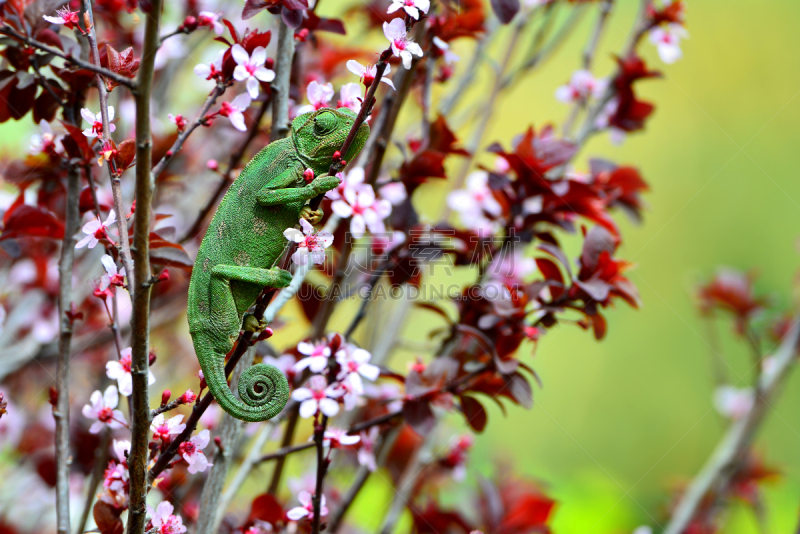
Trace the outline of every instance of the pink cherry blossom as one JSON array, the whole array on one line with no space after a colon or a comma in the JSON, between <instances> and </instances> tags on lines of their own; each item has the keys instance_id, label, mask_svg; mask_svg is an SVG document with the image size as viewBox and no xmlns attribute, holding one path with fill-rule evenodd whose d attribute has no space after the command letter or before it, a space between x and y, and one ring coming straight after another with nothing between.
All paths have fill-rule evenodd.
<instances>
[{"instance_id":1,"label":"pink cherry blossom","mask_svg":"<svg viewBox=\"0 0 800 534\"><path fill-rule=\"evenodd\" d=\"M325 432L323 436L323 445L327 447L340 448L353 445L359 443L361 439L359 435L349 435L346 430L333 427L329 427Z\"/></svg>"},{"instance_id":2,"label":"pink cherry blossom","mask_svg":"<svg viewBox=\"0 0 800 534\"><path fill-rule=\"evenodd\" d=\"M476 171L467 178L466 188L453 191L448 195L447 201L450 208L459 213L462 224L471 229L484 229L492 225L486 214L496 217L502 215L502 207L495 198L488 184L488 174L484 171Z\"/></svg>"},{"instance_id":3,"label":"pink cherry blossom","mask_svg":"<svg viewBox=\"0 0 800 534\"><path fill-rule=\"evenodd\" d=\"M125 269L123 268L118 272L116 264L111 256L104 254L101 258L101 262L106 272L103 276L102 279L106 285L110 285L120 287L125 287Z\"/></svg>"},{"instance_id":4,"label":"pink cherry blossom","mask_svg":"<svg viewBox=\"0 0 800 534\"><path fill-rule=\"evenodd\" d=\"M423 57L423 52L420 46L408 38L405 23L402 19L396 18L389 22L384 22L383 29L385 37L390 41L393 54L397 57L401 58L403 65L408 70L411 66L412 56Z\"/></svg>"},{"instance_id":5,"label":"pink cherry blossom","mask_svg":"<svg viewBox=\"0 0 800 534\"><path fill-rule=\"evenodd\" d=\"M80 29L81 33L85 33L79 24L79 12L72 12L67 5L66 5L56 11L57 16L52 16L44 15L43 18L52 24L64 25L69 29Z\"/></svg>"},{"instance_id":6,"label":"pink cherry blossom","mask_svg":"<svg viewBox=\"0 0 800 534\"><path fill-rule=\"evenodd\" d=\"M180 434L185 429L186 425L180 422L183 420L183 415L177 415L167 420L163 413L162 413L155 416L151 423L151 428L154 440L160 439L164 441L169 441L172 436Z\"/></svg>"},{"instance_id":7,"label":"pink cherry blossom","mask_svg":"<svg viewBox=\"0 0 800 534\"><path fill-rule=\"evenodd\" d=\"M246 93L242 93L229 102L222 102L219 112L220 115L229 119L234 128L240 131L247 131L243 113L251 104L251 100L250 95Z\"/></svg>"},{"instance_id":8,"label":"pink cherry blossom","mask_svg":"<svg viewBox=\"0 0 800 534\"><path fill-rule=\"evenodd\" d=\"M166 501L162 501L155 510L151 507L147 505L147 511L151 518L151 522L154 529L160 534L184 534L188 529L183 525L181 516L173 515L174 508L172 504Z\"/></svg>"},{"instance_id":9,"label":"pink cherry blossom","mask_svg":"<svg viewBox=\"0 0 800 534\"><path fill-rule=\"evenodd\" d=\"M222 63L224 56L224 50L221 50L216 59L208 65L202 64L197 64L194 68L194 73L199 76L207 80L210 80L220 76L222 72Z\"/></svg>"},{"instance_id":10,"label":"pink cherry blossom","mask_svg":"<svg viewBox=\"0 0 800 534\"><path fill-rule=\"evenodd\" d=\"M121 356L119 361L110 361L106 363L106 373L108 377L117 381L119 393L125 396L129 396L132 392L131 357L132 349L129 347L121 351ZM152 372L148 370L149 377L147 382L152 385L155 381L155 378Z\"/></svg>"},{"instance_id":11,"label":"pink cherry blossom","mask_svg":"<svg viewBox=\"0 0 800 534\"><path fill-rule=\"evenodd\" d=\"M344 346L336 352L336 359L342 369L337 377L340 380L347 380L357 394L362 394L364 391L363 384L361 376L371 381L376 381L380 374L380 370L377 366L370 364L371 354L366 350L348 344Z\"/></svg>"},{"instance_id":12,"label":"pink cherry blossom","mask_svg":"<svg viewBox=\"0 0 800 534\"><path fill-rule=\"evenodd\" d=\"M60 140L56 138L51 126L46 120L42 119L39 123L39 133L31 136L29 148L29 154L36 155L42 153L53 153L58 154L63 152L63 146Z\"/></svg>"},{"instance_id":13,"label":"pink cherry blossom","mask_svg":"<svg viewBox=\"0 0 800 534\"><path fill-rule=\"evenodd\" d=\"M749 413L754 403L755 398L753 390L749 388L739 388L729 385L724 385L717 388L714 393L714 403L715 407L720 414L725 417L736 420L741 419Z\"/></svg>"},{"instance_id":14,"label":"pink cherry blossom","mask_svg":"<svg viewBox=\"0 0 800 534\"><path fill-rule=\"evenodd\" d=\"M200 432L189 440L181 443L178 450L179 454L189 463L188 472L192 474L204 471L213 464L210 464L203 451L210 441L210 433L207 429Z\"/></svg>"},{"instance_id":15,"label":"pink cherry blossom","mask_svg":"<svg viewBox=\"0 0 800 534\"><path fill-rule=\"evenodd\" d=\"M357 456L359 464L366 467L371 471L375 471L377 468L375 454L375 447L379 432L379 428L375 426L368 430L368 432L362 431L360 435L361 446L358 451Z\"/></svg>"},{"instance_id":16,"label":"pink cherry blossom","mask_svg":"<svg viewBox=\"0 0 800 534\"><path fill-rule=\"evenodd\" d=\"M556 91L556 99L565 103L570 103L587 99L590 97L596 98L600 97L605 90L607 85L607 80L598 80L587 70L577 70L573 74L570 80L569 84L559 87Z\"/></svg>"},{"instance_id":17,"label":"pink cherry blossom","mask_svg":"<svg viewBox=\"0 0 800 534\"><path fill-rule=\"evenodd\" d=\"M430 6L430 0L392 0L392 3L387 10L387 13L393 13L401 9L402 9L410 16L416 20L419 20L420 11L426 15Z\"/></svg>"},{"instance_id":18,"label":"pink cherry blossom","mask_svg":"<svg viewBox=\"0 0 800 534\"><path fill-rule=\"evenodd\" d=\"M333 85L331 83L321 84L318 81L314 80L307 85L307 98L311 104L300 106L295 110L295 114L298 115L317 110L322 108L329 107L329 104L334 95Z\"/></svg>"},{"instance_id":19,"label":"pink cherry blossom","mask_svg":"<svg viewBox=\"0 0 800 534\"><path fill-rule=\"evenodd\" d=\"M298 500L302 506L295 507L287 511L286 514L290 520L297 521L304 518L313 519L313 515L314 511L312 494L307 491L301 491L298 495ZM328 510L326 506L326 499L324 495L322 495L320 501L320 516L323 517L328 514Z\"/></svg>"},{"instance_id":20,"label":"pink cherry blossom","mask_svg":"<svg viewBox=\"0 0 800 534\"><path fill-rule=\"evenodd\" d=\"M361 238L367 229L374 234L386 232L383 220L391 213L391 203L384 199L378 200L371 185L363 183L364 177L364 171L360 168L355 168L348 173L345 179L345 185L341 198L334 200L331 207L333 212L338 216L342 218L352 217L350 227L350 231L355 238Z\"/></svg>"},{"instance_id":21,"label":"pink cherry blossom","mask_svg":"<svg viewBox=\"0 0 800 534\"><path fill-rule=\"evenodd\" d=\"M362 103L362 90L360 85L356 83L349 83L342 86L340 90L340 98L337 102L337 108L345 107L356 113L360 111Z\"/></svg>"},{"instance_id":22,"label":"pink cherry blossom","mask_svg":"<svg viewBox=\"0 0 800 534\"><path fill-rule=\"evenodd\" d=\"M374 65L370 65L364 66L354 60L348 60L346 66L349 71L357 75L366 87L370 87L377 74L377 67ZM392 81L388 77L390 70L390 66L387 65L382 76L380 81L387 84L393 89L395 89Z\"/></svg>"},{"instance_id":23,"label":"pink cherry blossom","mask_svg":"<svg viewBox=\"0 0 800 534\"><path fill-rule=\"evenodd\" d=\"M221 20L221 14L207 11L201 11L198 15L198 26L210 26L217 35L221 35L224 33L225 27Z\"/></svg>"},{"instance_id":24,"label":"pink cherry blossom","mask_svg":"<svg viewBox=\"0 0 800 534\"><path fill-rule=\"evenodd\" d=\"M108 235L108 228L116 222L116 213L112 208L105 222L101 222L97 216L82 226L82 230L86 235L75 244L76 248L82 248L88 246L89 249L94 248L102 238L110 239Z\"/></svg>"},{"instance_id":25,"label":"pink cherry blossom","mask_svg":"<svg viewBox=\"0 0 800 534\"><path fill-rule=\"evenodd\" d=\"M245 81L247 90L252 99L258 98L259 90L259 82L271 82L275 77L275 72L264 66L267 58L266 48L262 47L258 47L253 50L252 54L248 54L242 46L237 43L231 49L232 56L237 65L232 76L238 81Z\"/></svg>"},{"instance_id":26,"label":"pink cherry blossom","mask_svg":"<svg viewBox=\"0 0 800 534\"><path fill-rule=\"evenodd\" d=\"M325 249L331 245L333 241L333 236L330 232L324 231L316 232L313 226L304 219L300 219L300 225L304 231L301 232L294 228L289 228L284 231L284 236L290 241L297 243L297 249L292 256L292 261L298 265L306 265L310 259L313 264L322 264L325 260Z\"/></svg>"},{"instance_id":27,"label":"pink cherry blossom","mask_svg":"<svg viewBox=\"0 0 800 534\"><path fill-rule=\"evenodd\" d=\"M308 367L312 373L321 373L327 366L331 351L326 339L312 344L308 342L304 341L299 342L297 346L297 350L306 357L297 362L293 368L297 373Z\"/></svg>"},{"instance_id":28,"label":"pink cherry blossom","mask_svg":"<svg viewBox=\"0 0 800 534\"><path fill-rule=\"evenodd\" d=\"M671 64L679 60L682 56L682 51L680 47L680 40L689 37L688 31L681 24L675 23L671 23L663 27L659 26L652 29L649 34L649 39L657 48L660 58L664 63Z\"/></svg>"},{"instance_id":29,"label":"pink cherry blossom","mask_svg":"<svg viewBox=\"0 0 800 534\"><path fill-rule=\"evenodd\" d=\"M299 411L300 416L304 418L309 418L320 412L327 416L332 417L336 415L339 411L339 403L335 400L343 393L332 386L328 386L325 377L318 375L314 375L309 380L308 387L302 387L297 389L292 392L292 397L295 401L300 402Z\"/></svg>"},{"instance_id":30,"label":"pink cherry blossom","mask_svg":"<svg viewBox=\"0 0 800 534\"><path fill-rule=\"evenodd\" d=\"M125 427L126 423L124 416L121 411L116 409L119 399L117 387L112 385L107 388L104 393L97 391L93 392L90 398L90 404L85 405L82 410L82 414L87 418L95 420L90 429L90 433L97 434L106 426L113 429Z\"/></svg>"},{"instance_id":31,"label":"pink cherry blossom","mask_svg":"<svg viewBox=\"0 0 800 534\"><path fill-rule=\"evenodd\" d=\"M449 43L448 43L436 36L433 36L432 42L436 47L439 51L443 58L445 63L449 65L454 64L459 61L460 57L456 54L451 51Z\"/></svg>"},{"instance_id":32,"label":"pink cherry blossom","mask_svg":"<svg viewBox=\"0 0 800 534\"><path fill-rule=\"evenodd\" d=\"M83 119L91 125L90 128L85 129L82 133L87 137L90 138L98 137L103 135L102 113L95 114L87 108L82 108L80 113ZM116 128L112 122L115 115L114 106L108 106L108 119L110 132L114 132Z\"/></svg>"},{"instance_id":33,"label":"pink cherry blossom","mask_svg":"<svg viewBox=\"0 0 800 534\"><path fill-rule=\"evenodd\" d=\"M406 200L408 196L406 186L400 181L394 181L387 183L379 188L378 193L380 197L389 201L394 206L401 204Z\"/></svg>"}]
</instances>

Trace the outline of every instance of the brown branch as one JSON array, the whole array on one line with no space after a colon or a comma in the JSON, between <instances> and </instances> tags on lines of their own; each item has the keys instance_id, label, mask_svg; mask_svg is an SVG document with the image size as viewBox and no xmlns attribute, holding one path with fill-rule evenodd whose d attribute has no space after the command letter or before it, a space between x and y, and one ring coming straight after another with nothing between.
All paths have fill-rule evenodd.
<instances>
[{"instance_id":1,"label":"brown branch","mask_svg":"<svg viewBox=\"0 0 800 534\"><path fill-rule=\"evenodd\" d=\"M120 241L117 245L122 263L125 268L127 277L131 277L133 272L132 256L129 242L127 221L123 204L119 174L112 160L108 159L107 164L112 190L112 196L117 217L117 223L119 231ZM108 108L108 95L105 83L98 73L96 80L103 130L100 139L101 145L106 141L110 140L110 128ZM82 8L89 22L90 27L86 34L94 64L99 68L101 64L94 23L91 0L83 0ZM134 290L130 289L132 298Z\"/></svg>"},{"instance_id":2,"label":"brown branch","mask_svg":"<svg viewBox=\"0 0 800 534\"><path fill-rule=\"evenodd\" d=\"M110 70L94 64L90 62L79 59L65 53L59 49L38 41L21 33L6 23L4 27L0 28L0 35L5 35L20 41L29 46L59 57L79 67L96 73L112 80L121 85L123 85L135 92L137 88L136 82L133 79L122 76Z\"/></svg>"},{"instance_id":3,"label":"brown branch","mask_svg":"<svg viewBox=\"0 0 800 534\"><path fill-rule=\"evenodd\" d=\"M155 57L159 44L159 31L163 0L151 0L151 10L144 14L146 18L144 43L137 83L139 90L136 95L136 158L135 187L137 207L134 222L134 234L133 251L135 258L133 277L129 287L134 287L131 335L132 355L132 442L128 460L130 479L130 503L127 530L127 534L143 534L146 522L146 508L148 448L150 413L148 402L149 323L151 287L149 283L152 274L149 258L149 238L154 185L152 181L151 166L152 143L150 124L150 101L153 82Z\"/></svg>"},{"instance_id":4,"label":"brown branch","mask_svg":"<svg viewBox=\"0 0 800 534\"><path fill-rule=\"evenodd\" d=\"M240 163L249 146L257 136L260 130L260 124L272 99L268 98L262 101L255 118L253 126L249 130L248 135L237 151L232 154L229 160L226 171L214 193L204 207L199 213L193 224L179 241L181 243L187 242L198 234L204 222L226 190L231 182L231 176L233 171Z\"/></svg>"},{"instance_id":5,"label":"brown branch","mask_svg":"<svg viewBox=\"0 0 800 534\"><path fill-rule=\"evenodd\" d=\"M324 479L330 460L324 457L324 434L327 427L328 419L328 415L323 415L321 423L316 425L314 435L314 445L316 448L317 462L317 466L315 490L312 500L313 511L312 526L312 534L319 534L321 518L320 515L324 484Z\"/></svg>"},{"instance_id":6,"label":"brown branch","mask_svg":"<svg viewBox=\"0 0 800 534\"><path fill-rule=\"evenodd\" d=\"M78 232L80 224L79 204L80 188L80 176L78 167L71 166L68 173L67 180L65 227L59 266L59 313L60 329L56 379L57 401L53 411L56 424L55 440L56 456L56 493L57 533L62 534L69 534L70 525L69 492L69 476L71 460L69 422L69 370L73 324L70 314L72 305L72 283L74 262L75 240L74 236Z\"/></svg>"},{"instance_id":7,"label":"brown branch","mask_svg":"<svg viewBox=\"0 0 800 534\"><path fill-rule=\"evenodd\" d=\"M751 445L782 384L796 360L800 336L800 315L793 320L793 326L783 339L781 344L775 355L775 369L768 373L761 373L755 391L754 404L746 416L731 425L700 472L692 482L679 501L667 526L664 530L664 534L679 534L683 532L695 516L706 496L711 492L718 495L723 494L742 459Z\"/></svg>"},{"instance_id":8,"label":"brown branch","mask_svg":"<svg viewBox=\"0 0 800 534\"><path fill-rule=\"evenodd\" d=\"M290 28L281 19L279 28L275 70L276 76L271 86L273 94L272 113L272 127L270 135L270 142L280 139L285 138L289 131L290 125L288 117L290 84L295 49L294 30Z\"/></svg>"},{"instance_id":9,"label":"brown branch","mask_svg":"<svg viewBox=\"0 0 800 534\"><path fill-rule=\"evenodd\" d=\"M157 164L153 168L151 172L154 182L174 157L177 155L188 138L197 128L206 124L206 116L209 110L220 96L225 92L226 86L222 84L218 83L209 94L199 112L196 119L181 132L176 139L171 147Z\"/></svg>"},{"instance_id":10,"label":"brown branch","mask_svg":"<svg viewBox=\"0 0 800 534\"><path fill-rule=\"evenodd\" d=\"M267 488L267 493L273 495L277 494L285 465L285 456L278 456L269 484ZM281 446L283 448L289 448L293 440L299 416L298 410L294 409L290 414L284 431Z\"/></svg>"},{"instance_id":11,"label":"brown branch","mask_svg":"<svg viewBox=\"0 0 800 534\"><path fill-rule=\"evenodd\" d=\"M326 527L327 532L334 534L338 531L347 512L355 499L360 492L372 472L367 466L361 466L355 476L353 482L347 492L342 498L339 506L331 516ZM386 435L377 446L378 454L376 465L383 465L391 450L395 440L399 433L399 427L393 427Z\"/></svg>"},{"instance_id":12,"label":"brown branch","mask_svg":"<svg viewBox=\"0 0 800 534\"><path fill-rule=\"evenodd\" d=\"M257 459L254 465L257 465L269 461L282 459L291 454L309 449L315 447L315 442L307 442L300 444L283 447L271 453L266 454Z\"/></svg>"}]
</instances>

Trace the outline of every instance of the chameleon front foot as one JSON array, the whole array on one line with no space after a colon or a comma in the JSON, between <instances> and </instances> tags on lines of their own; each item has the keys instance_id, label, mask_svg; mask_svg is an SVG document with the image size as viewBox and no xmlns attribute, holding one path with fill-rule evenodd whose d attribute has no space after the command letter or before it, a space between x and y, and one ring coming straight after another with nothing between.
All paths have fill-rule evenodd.
<instances>
[{"instance_id":1,"label":"chameleon front foot","mask_svg":"<svg viewBox=\"0 0 800 534\"><path fill-rule=\"evenodd\" d=\"M300 214L300 218L306 219L311 225L315 225L319 223L323 216L323 211L320 209L312 210L310 206L304 206L301 210Z\"/></svg>"},{"instance_id":2,"label":"chameleon front foot","mask_svg":"<svg viewBox=\"0 0 800 534\"><path fill-rule=\"evenodd\" d=\"M251 313L246 313L243 318L242 330L246 332L261 333L268 327L268 323L262 319L258 319Z\"/></svg>"}]
</instances>

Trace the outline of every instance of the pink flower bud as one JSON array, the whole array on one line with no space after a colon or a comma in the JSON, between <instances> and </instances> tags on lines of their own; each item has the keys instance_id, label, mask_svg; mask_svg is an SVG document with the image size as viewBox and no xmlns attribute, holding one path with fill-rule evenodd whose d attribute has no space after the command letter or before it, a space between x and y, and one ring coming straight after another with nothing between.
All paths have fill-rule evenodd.
<instances>
[{"instance_id":1,"label":"pink flower bud","mask_svg":"<svg viewBox=\"0 0 800 534\"><path fill-rule=\"evenodd\" d=\"M170 277L168 270L166 268L161 271L161 272L158 277L158 281L160 282L167 281L171 278Z\"/></svg>"},{"instance_id":2,"label":"pink flower bud","mask_svg":"<svg viewBox=\"0 0 800 534\"><path fill-rule=\"evenodd\" d=\"M187 389L185 393L179 397L178 402L181 404L191 404L196 400L197 396L191 389Z\"/></svg>"},{"instance_id":3,"label":"pink flower bud","mask_svg":"<svg viewBox=\"0 0 800 534\"><path fill-rule=\"evenodd\" d=\"M214 159L209 159L206 165L208 169L213 171L217 171L219 167L219 163Z\"/></svg>"},{"instance_id":4,"label":"pink flower bud","mask_svg":"<svg viewBox=\"0 0 800 534\"><path fill-rule=\"evenodd\" d=\"M156 361L157 357L154 351L150 350L148 357L148 366L152 366Z\"/></svg>"},{"instance_id":5,"label":"pink flower bud","mask_svg":"<svg viewBox=\"0 0 800 534\"><path fill-rule=\"evenodd\" d=\"M169 401L171 397L171 392L169 389L165 389L162 393L161 402L161 406L162 406L166 405Z\"/></svg>"},{"instance_id":6,"label":"pink flower bud","mask_svg":"<svg viewBox=\"0 0 800 534\"><path fill-rule=\"evenodd\" d=\"M312 169L308 168L304 171L303 176L306 183L311 183L315 177L314 172Z\"/></svg>"}]
</instances>

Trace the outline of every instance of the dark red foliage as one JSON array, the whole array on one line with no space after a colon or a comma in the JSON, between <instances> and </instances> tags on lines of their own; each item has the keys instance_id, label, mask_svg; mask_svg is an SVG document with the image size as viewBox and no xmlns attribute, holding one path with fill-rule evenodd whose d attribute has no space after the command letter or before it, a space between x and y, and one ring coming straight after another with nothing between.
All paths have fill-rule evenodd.
<instances>
[{"instance_id":1,"label":"dark red foliage","mask_svg":"<svg viewBox=\"0 0 800 534\"><path fill-rule=\"evenodd\" d=\"M520 8L519 0L491 0L490 3L493 11L500 21L504 24L508 24L514 17Z\"/></svg>"},{"instance_id":2,"label":"dark red foliage","mask_svg":"<svg viewBox=\"0 0 800 534\"><path fill-rule=\"evenodd\" d=\"M22 88L19 87L19 79L13 71L8 70L0 71L0 124L11 119L15 120L19 120L29 112L33 106L38 87L36 83L32 83Z\"/></svg>"},{"instance_id":3,"label":"dark red foliage","mask_svg":"<svg viewBox=\"0 0 800 534\"><path fill-rule=\"evenodd\" d=\"M590 310L593 303L605 307L610 303L613 297L621 297L633 307L638 307L640 303L638 292L635 286L621 274L632 266L624 260L614 260L612 256L618 246L618 240L603 227L595 226L587 233L579 261L580 268L575 284L570 292L570 297L582 299Z\"/></svg>"},{"instance_id":4,"label":"dark red foliage","mask_svg":"<svg viewBox=\"0 0 800 534\"><path fill-rule=\"evenodd\" d=\"M699 305L701 311L706 314L710 313L717 309L730 312L736 320L736 329L740 334L744 334L748 322L758 313L763 310L766 304L765 300L756 296L753 289L753 275L726 269L718 272L709 282L698 289Z\"/></svg>"},{"instance_id":5,"label":"dark red foliage","mask_svg":"<svg viewBox=\"0 0 800 534\"><path fill-rule=\"evenodd\" d=\"M445 2L442 6L442 14L429 17L429 25L431 33L448 42L461 37L477 38L484 30L485 15L483 2L479 0L465 0L457 2Z\"/></svg>"},{"instance_id":6,"label":"dark red foliage","mask_svg":"<svg viewBox=\"0 0 800 534\"><path fill-rule=\"evenodd\" d=\"M46 237L54 239L64 239L64 226L57 216L45 208L24 204L24 195L20 195L3 216L3 228L0 240L25 237Z\"/></svg>"},{"instance_id":7,"label":"dark red foliage","mask_svg":"<svg viewBox=\"0 0 800 534\"><path fill-rule=\"evenodd\" d=\"M685 2L682 0L672 0L672 2L660 9L657 9L653 3L648 4L647 9L647 15L651 20L653 25L658 25L662 24L675 23L683 24L685 15Z\"/></svg>"},{"instance_id":8,"label":"dark red foliage","mask_svg":"<svg viewBox=\"0 0 800 534\"><path fill-rule=\"evenodd\" d=\"M127 48L119 52L113 48L110 44L107 44L102 48L100 57L102 66L107 68L120 75L129 78L134 78L139 68L140 60L134 56L132 47ZM109 79L105 79L109 91L120 84Z\"/></svg>"},{"instance_id":9,"label":"dark red foliage","mask_svg":"<svg viewBox=\"0 0 800 534\"><path fill-rule=\"evenodd\" d=\"M547 524L551 517L556 502L545 495L539 487L531 482L514 477L509 473L503 473L498 478L498 482L494 483L487 481L481 487L482 493L478 508L481 514L484 531L500 534L549 533L550 529Z\"/></svg>"},{"instance_id":10,"label":"dark red foliage","mask_svg":"<svg viewBox=\"0 0 800 534\"><path fill-rule=\"evenodd\" d=\"M412 508L413 528L413 532L419 534L437 534L445 532L452 533L462 532L465 534L469 533L473 528L458 512L442 509L434 502L429 502L424 509Z\"/></svg>"},{"instance_id":11,"label":"dark red foliage","mask_svg":"<svg viewBox=\"0 0 800 534\"><path fill-rule=\"evenodd\" d=\"M633 84L637 80L661 76L658 71L649 71L644 61L635 52L626 58L617 58L619 71L613 82L616 92L617 104L614 112L609 119L609 125L628 132L639 130L643 128L645 120L650 116L654 109L654 104L637 99L633 89Z\"/></svg>"}]
</instances>

